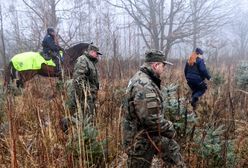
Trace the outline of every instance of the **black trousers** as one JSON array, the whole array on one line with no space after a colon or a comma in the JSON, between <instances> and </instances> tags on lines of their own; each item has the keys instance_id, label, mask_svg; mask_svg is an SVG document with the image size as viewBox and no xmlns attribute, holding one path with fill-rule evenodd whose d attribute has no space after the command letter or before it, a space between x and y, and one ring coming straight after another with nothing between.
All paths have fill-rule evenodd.
<instances>
[{"instance_id":1,"label":"black trousers","mask_svg":"<svg viewBox=\"0 0 248 168\"><path fill-rule=\"evenodd\" d=\"M57 70L55 70L57 73L60 72L60 56L59 52L51 52L50 54L48 53L43 53L43 56L45 60L49 60L52 59L55 64L56 67L54 68Z\"/></svg>"},{"instance_id":2,"label":"black trousers","mask_svg":"<svg viewBox=\"0 0 248 168\"><path fill-rule=\"evenodd\" d=\"M203 81L199 83L188 81L188 84L192 91L192 102L195 103L198 101L199 97L200 97L204 94L207 89L207 84Z\"/></svg>"}]
</instances>

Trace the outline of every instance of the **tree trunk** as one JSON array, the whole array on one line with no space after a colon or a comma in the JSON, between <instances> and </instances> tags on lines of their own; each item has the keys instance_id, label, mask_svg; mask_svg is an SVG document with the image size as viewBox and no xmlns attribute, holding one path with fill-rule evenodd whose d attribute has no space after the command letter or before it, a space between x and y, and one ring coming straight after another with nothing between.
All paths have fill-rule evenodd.
<instances>
[{"instance_id":1,"label":"tree trunk","mask_svg":"<svg viewBox=\"0 0 248 168\"><path fill-rule=\"evenodd\" d=\"M0 4L0 16L1 30L1 36L2 48L1 52L2 51L1 53L3 62L4 70L7 66L7 61L5 48L4 35L3 26L3 22L2 17L3 19L2 14L2 9Z\"/></svg>"},{"instance_id":2,"label":"tree trunk","mask_svg":"<svg viewBox=\"0 0 248 168\"><path fill-rule=\"evenodd\" d=\"M192 17L194 18L192 18L193 22L192 20L193 26L193 43L192 46L193 44L193 49L195 49L197 45L197 23L198 25L197 16L197 1L193 1L193 13Z\"/></svg>"},{"instance_id":3,"label":"tree trunk","mask_svg":"<svg viewBox=\"0 0 248 168\"><path fill-rule=\"evenodd\" d=\"M174 9L174 0L171 0L170 3L170 7L169 22L169 28L167 36L167 41L165 49L165 56L167 59L171 46L172 46L173 38L173 31L174 15L174 11L173 13Z\"/></svg>"}]
</instances>

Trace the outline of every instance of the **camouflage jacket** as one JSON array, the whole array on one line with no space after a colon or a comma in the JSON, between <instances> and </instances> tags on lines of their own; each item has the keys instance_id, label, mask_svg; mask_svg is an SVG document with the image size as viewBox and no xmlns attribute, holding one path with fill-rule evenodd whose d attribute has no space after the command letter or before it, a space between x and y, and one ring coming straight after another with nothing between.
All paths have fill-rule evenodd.
<instances>
[{"instance_id":1,"label":"camouflage jacket","mask_svg":"<svg viewBox=\"0 0 248 168\"><path fill-rule=\"evenodd\" d=\"M86 54L84 55L83 55L78 58L74 68L73 79L73 84L75 88L77 94L81 95L82 94L86 91L87 93L95 98L99 89L98 71L97 70L96 66L97 60L93 58Z\"/></svg>"},{"instance_id":2,"label":"camouflage jacket","mask_svg":"<svg viewBox=\"0 0 248 168\"><path fill-rule=\"evenodd\" d=\"M165 136L171 138L174 136L175 132L173 125L171 122L165 119L164 112L163 102L164 100L162 94L160 90L160 79L157 77L149 66L142 66L140 70L133 76L129 82L127 89L126 105L123 123L124 145L126 147L129 145L134 143L134 139L139 135L144 136L147 132L151 136Z\"/></svg>"}]
</instances>

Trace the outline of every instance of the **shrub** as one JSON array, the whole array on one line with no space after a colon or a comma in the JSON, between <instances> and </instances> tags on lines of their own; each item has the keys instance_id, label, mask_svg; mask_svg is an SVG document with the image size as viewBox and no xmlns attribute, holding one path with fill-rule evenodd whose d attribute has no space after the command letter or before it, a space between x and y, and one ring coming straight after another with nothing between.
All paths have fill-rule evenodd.
<instances>
[{"instance_id":1,"label":"shrub","mask_svg":"<svg viewBox=\"0 0 248 168\"><path fill-rule=\"evenodd\" d=\"M247 91L248 89L248 62L240 62L242 63L238 64L236 71L236 83L238 87L239 88Z\"/></svg>"},{"instance_id":2,"label":"shrub","mask_svg":"<svg viewBox=\"0 0 248 168\"><path fill-rule=\"evenodd\" d=\"M225 83L225 81L224 76L219 73L221 72L216 72L218 73L214 73L212 76L212 80L214 88L220 87L221 85Z\"/></svg>"},{"instance_id":3,"label":"shrub","mask_svg":"<svg viewBox=\"0 0 248 168\"><path fill-rule=\"evenodd\" d=\"M3 92L3 87L4 86L0 85L0 124L3 123L5 119L4 120L5 116L5 111L4 113L5 109L4 111L5 101L5 94Z\"/></svg>"},{"instance_id":4,"label":"shrub","mask_svg":"<svg viewBox=\"0 0 248 168\"><path fill-rule=\"evenodd\" d=\"M80 165L79 162L81 159L83 163L83 167L98 167L102 165L103 163L104 152L105 140L97 140L98 132L96 128L91 125L93 124L89 123L88 124L84 126L82 133L76 134L76 136L69 139L67 143L67 154L69 155L73 155L74 161L76 165ZM75 131L78 132L78 130Z\"/></svg>"},{"instance_id":5,"label":"shrub","mask_svg":"<svg viewBox=\"0 0 248 168\"><path fill-rule=\"evenodd\" d=\"M197 156L198 157L207 161L206 167L211 167L220 168L224 165L228 165L225 167L234 167L237 163L238 159L236 156L234 146L234 141L224 138L225 129L223 124L216 128L210 123L204 128L198 126L194 127L193 125L197 124L198 120L195 115L191 115L187 114L187 107L183 102L185 98L176 98L177 88L178 90L178 85L172 84L162 89L162 93L166 99L164 103L165 109L166 107L165 115L173 122L175 127L177 131L178 136L177 137L180 143L180 137L186 136L184 138L190 137L191 140L192 133L194 133L193 138L191 143L195 144L192 149ZM220 85L223 77L216 75L216 85ZM226 152L226 157L222 154ZM193 126L195 130L193 132Z\"/></svg>"},{"instance_id":6,"label":"shrub","mask_svg":"<svg viewBox=\"0 0 248 168\"><path fill-rule=\"evenodd\" d=\"M209 167L222 168L226 163L227 167L233 168L231 167L235 167L237 163L237 158L235 154L234 144L234 140L225 140L224 137L225 130L224 125L220 125L220 126L216 128L211 124L209 122L205 128L201 129L197 129L194 138L195 144L196 142L197 146L195 149L194 147L194 152L196 152L200 158L207 160L207 165L205 165ZM226 155L224 158L223 155L225 149Z\"/></svg>"},{"instance_id":7,"label":"shrub","mask_svg":"<svg viewBox=\"0 0 248 168\"><path fill-rule=\"evenodd\" d=\"M166 118L173 122L174 125L178 135L181 136L185 135L185 133L188 133L192 130L190 129L192 128L188 127L188 123L195 123L197 119L196 118L194 114L192 113L194 115L187 114L188 112L186 108L185 102L185 98L181 97L182 98L177 98L176 95L178 89L178 85L176 84L171 84L167 86L163 88L162 87L162 92L165 99L164 104L165 110L165 114ZM186 123L186 118L184 117L187 117L187 121Z\"/></svg>"}]
</instances>

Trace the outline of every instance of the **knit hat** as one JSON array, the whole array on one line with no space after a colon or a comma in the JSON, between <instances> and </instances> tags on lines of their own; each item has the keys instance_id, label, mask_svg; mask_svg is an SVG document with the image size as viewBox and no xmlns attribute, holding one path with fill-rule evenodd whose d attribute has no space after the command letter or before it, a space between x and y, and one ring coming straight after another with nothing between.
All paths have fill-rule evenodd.
<instances>
[{"instance_id":1,"label":"knit hat","mask_svg":"<svg viewBox=\"0 0 248 168\"><path fill-rule=\"evenodd\" d=\"M203 53L204 53L202 49L198 48L196 48L195 51L197 54L203 55Z\"/></svg>"}]
</instances>

